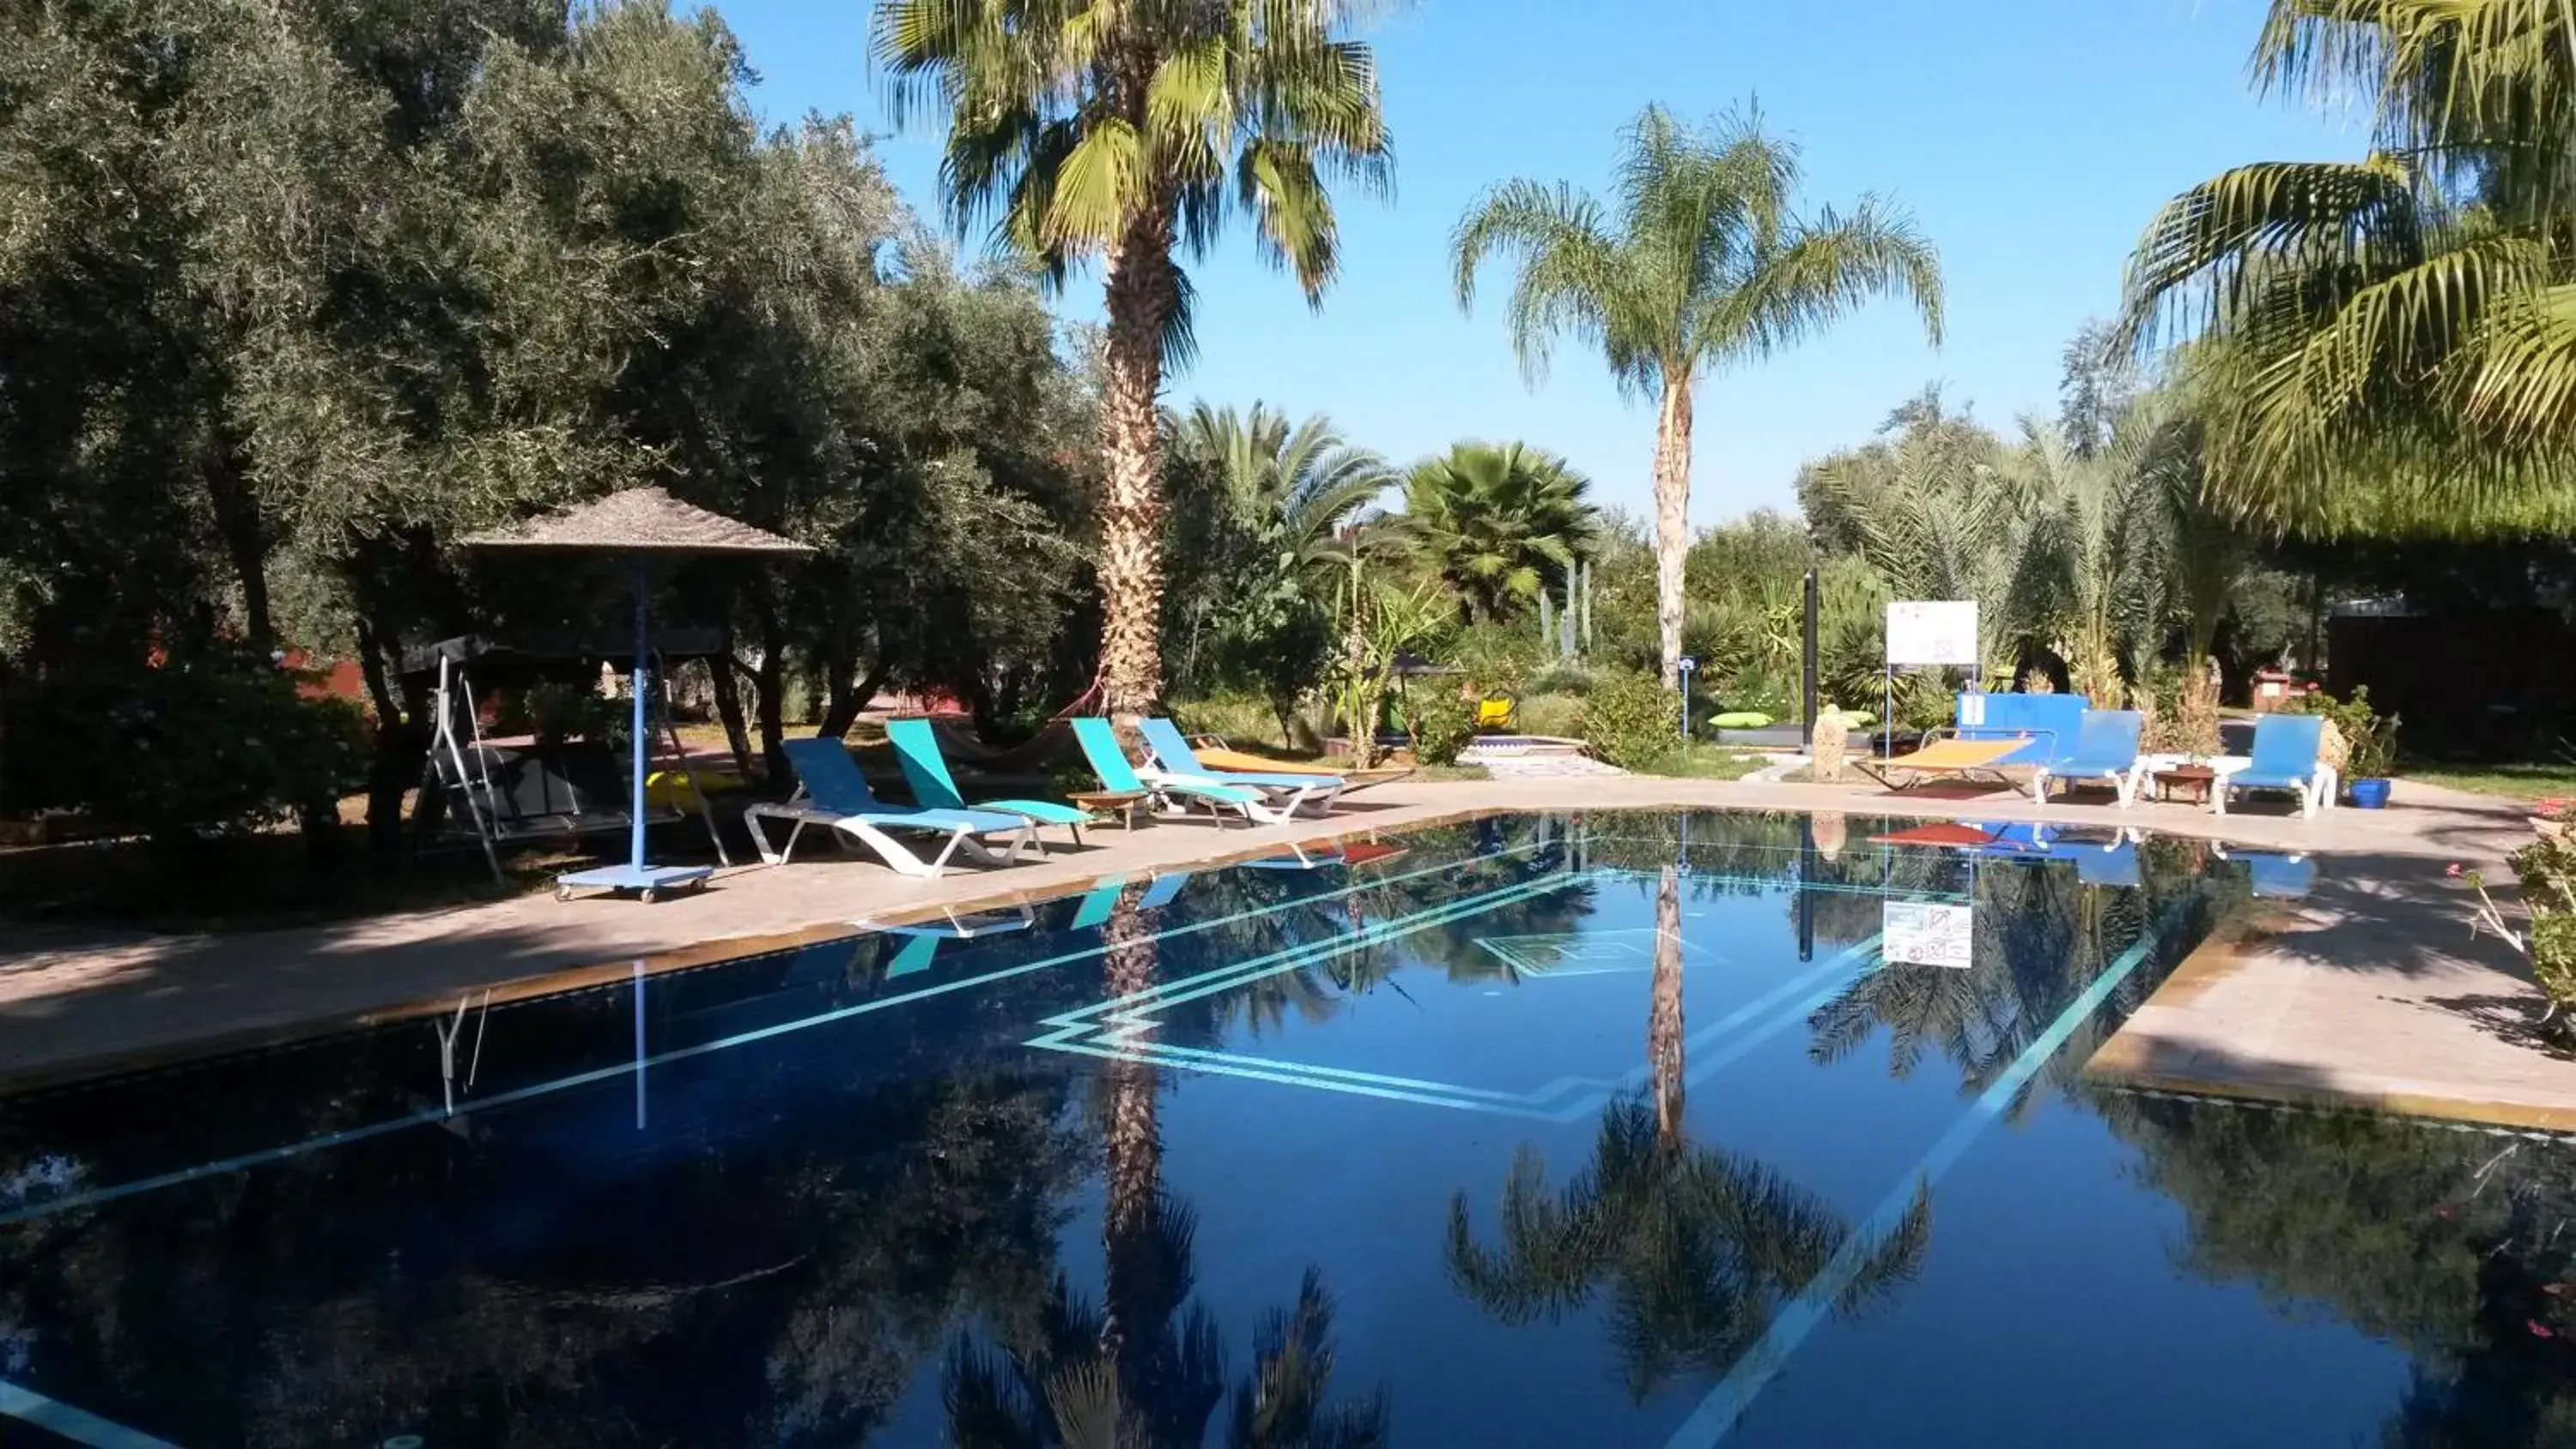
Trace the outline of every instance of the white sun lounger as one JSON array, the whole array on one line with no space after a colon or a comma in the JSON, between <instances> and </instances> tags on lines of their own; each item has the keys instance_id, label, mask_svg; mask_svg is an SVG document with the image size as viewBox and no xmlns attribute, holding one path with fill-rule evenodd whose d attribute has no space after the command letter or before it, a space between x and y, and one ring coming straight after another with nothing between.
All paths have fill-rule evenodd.
<instances>
[{"instance_id":1,"label":"white sun lounger","mask_svg":"<svg viewBox=\"0 0 2576 1449\"><path fill-rule=\"evenodd\" d=\"M956 857L992 866L1036 852L1035 825L1027 816L975 810L929 809L889 805L876 798L843 743L835 738L787 740L783 747L800 781L797 793L785 802L755 804L744 811L745 822L764 861L772 865L785 864L805 826L820 825L864 843L892 868L910 876L939 876ZM899 842L896 833L944 837L928 860ZM785 845L774 849L760 822L765 819L792 823ZM976 838L991 835L1011 837L998 855Z\"/></svg>"}]
</instances>

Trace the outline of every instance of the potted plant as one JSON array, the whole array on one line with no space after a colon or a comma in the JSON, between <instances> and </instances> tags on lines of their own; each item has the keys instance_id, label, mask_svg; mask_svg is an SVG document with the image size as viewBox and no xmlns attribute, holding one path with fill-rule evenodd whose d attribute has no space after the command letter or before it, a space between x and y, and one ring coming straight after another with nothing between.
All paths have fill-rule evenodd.
<instances>
[{"instance_id":1,"label":"potted plant","mask_svg":"<svg viewBox=\"0 0 2576 1449\"><path fill-rule=\"evenodd\" d=\"M2391 717L2372 717L2351 735L2348 759L2351 776L2347 789L2352 803L2359 809L2380 809L2386 805L2390 789L2389 775L2393 767L2396 718Z\"/></svg>"}]
</instances>

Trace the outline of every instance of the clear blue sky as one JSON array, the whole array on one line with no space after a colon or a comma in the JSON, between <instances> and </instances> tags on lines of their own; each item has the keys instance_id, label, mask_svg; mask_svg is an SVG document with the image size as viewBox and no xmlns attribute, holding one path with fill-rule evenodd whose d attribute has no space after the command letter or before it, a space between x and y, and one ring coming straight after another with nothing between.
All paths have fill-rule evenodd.
<instances>
[{"instance_id":1,"label":"clear blue sky","mask_svg":"<svg viewBox=\"0 0 2576 1449\"><path fill-rule=\"evenodd\" d=\"M1203 356L1172 384L1171 397L1329 413L1356 441L1405 462L1465 437L1516 438L1562 452L1592 476L1601 501L1642 511L1647 496L1653 410L1625 406L1594 359L1567 349L1535 391L1518 375L1496 301L1509 273L1491 272L1472 318L1452 299L1445 241L1457 217L1486 184L1516 174L1604 189L1616 131L1646 102L1706 116L1757 95L1771 127L1803 145L1810 206L1877 192L1908 205L1939 249L1948 286L1948 341L1931 350L1908 309L1884 302L1797 350L1702 385L1692 514L1702 524L1764 505L1786 505L1801 462L1867 437L1888 409L1933 379L1997 426L2030 409L2053 413L2062 346L2081 322L2115 307L2121 263L2156 206L2187 185L2245 160L2358 155L2366 141L2360 119L2255 98L2244 78L2260 0L1850 0L1834 5L1758 4L1748 0L1421 0L1373 27L1397 158L1396 196L1383 204L1352 196L1344 205L1345 271L1319 314L1235 232L1194 272ZM884 83L867 61L867 0L718 0L763 79L753 99L769 119L848 111L870 132L892 132ZM933 216L939 136L919 130L884 137L879 153L908 201ZM1076 277L1058 305L1069 317L1097 315L1097 277Z\"/></svg>"}]
</instances>

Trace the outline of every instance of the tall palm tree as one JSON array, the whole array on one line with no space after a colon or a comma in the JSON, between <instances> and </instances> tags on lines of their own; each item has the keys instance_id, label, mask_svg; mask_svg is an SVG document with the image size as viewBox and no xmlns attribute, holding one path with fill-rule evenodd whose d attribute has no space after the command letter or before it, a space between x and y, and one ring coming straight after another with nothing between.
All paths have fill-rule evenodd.
<instances>
[{"instance_id":1,"label":"tall palm tree","mask_svg":"<svg viewBox=\"0 0 2576 1449\"><path fill-rule=\"evenodd\" d=\"M1588 500L1589 481L1556 455L1520 444L1469 443L1415 465L1404 478L1403 512L1397 525L1413 550L1457 592L1465 614L1480 624L1506 615L1561 584L1576 560L1588 553L1598 529L1598 512Z\"/></svg>"},{"instance_id":2,"label":"tall palm tree","mask_svg":"<svg viewBox=\"0 0 2576 1449\"><path fill-rule=\"evenodd\" d=\"M1608 1288L1610 1325L1632 1395L1640 1402L1680 1370L1718 1377L1762 1335L1780 1306L1832 1261L1852 1232L1829 1206L1755 1161L1688 1142L1683 1120L1685 1064L1678 867L1665 865L1656 892L1657 935L1647 1037L1650 1101L1631 1096L1611 1105L1604 1113L1591 1164L1550 1200L1543 1161L1525 1146L1517 1157L1500 1203L1501 1243L1491 1250L1476 1241L1465 1193L1453 1196L1447 1238L1449 1276L1466 1297L1506 1324L1563 1319ZM1833 1307L1850 1312L1891 1292L1916 1273L1929 1242L1929 1195L1920 1195L1905 1218L1871 1254Z\"/></svg>"},{"instance_id":3,"label":"tall palm tree","mask_svg":"<svg viewBox=\"0 0 2576 1449\"><path fill-rule=\"evenodd\" d=\"M2235 168L2174 198L2149 225L2129 266L2125 325L2133 341L2185 340L2209 413L2210 489L2232 512L2270 527L2316 534L2565 529L2576 519L2576 127L2576 92L2567 58L2576 48L2576 10L2556 0L2274 0L2255 49L2254 72L2265 90L2368 95L2374 108L2373 150L2358 162L2265 162Z\"/></svg>"},{"instance_id":4,"label":"tall palm tree","mask_svg":"<svg viewBox=\"0 0 2576 1449\"><path fill-rule=\"evenodd\" d=\"M1340 0L886 0L875 11L875 53L893 76L897 118L935 100L948 125L941 189L960 233L993 219L998 238L1061 276L1074 263L1097 258L1106 285L1101 427L1107 480L1099 507L1103 706L1122 720L1149 710L1161 697L1159 403L1167 358L1186 358L1191 344L1191 288L1175 252L1204 255L1232 212L1250 216L1264 252L1293 271L1310 300L1317 303L1338 269L1339 236L1327 178L1346 178L1383 190L1393 165L1371 48L1347 37L1355 6Z\"/></svg>"},{"instance_id":5,"label":"tall palm tree","mask_svg":"<svg viewBox=\"0 0 2576 1449\"><path fill-rule=\"evenodd\" d=\"M1654 477L1659 637L1664 684L1675 686L1684 615L1684 571L1696 383L1711 370L1769 354L1829 325L1874 296L1911 297L1936 344L1941 331L1942 289L1936 255L1905 213L1866 196L1846 214L1827 208L1803 218L1794 208L1800 166L1795 144L1763 133L1758 111L1730 115L1706 130L1687 126L1652 105L1623 134L1612 216L1600 202L1569 187L1519 179L1498 185L1471 207L1452 237L1456 289L1462 308L1471 308L1478 269L1494 252L1517 253L1521 267L1507 315L1524 373L1536 380L1559 333L1599 346L1623 392L1659 401Z\"/></svg>"}]
</instances>

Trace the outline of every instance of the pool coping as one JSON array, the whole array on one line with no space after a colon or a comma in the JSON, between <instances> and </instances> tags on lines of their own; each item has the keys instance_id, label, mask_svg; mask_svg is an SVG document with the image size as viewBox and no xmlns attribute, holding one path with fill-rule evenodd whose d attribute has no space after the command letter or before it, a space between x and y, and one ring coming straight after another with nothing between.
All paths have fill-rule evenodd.
<instances>
[{"instance_id":1,"label":"pool coping","mask_svg":"<svg viewBox=\"0 0 2576 1449\"><path fill-rule=\"evenodd\" d=\"M2500 857L2527 829L2520 810L2505 802L2401 782L2398 802L2389 812L2336 811L2312 821L2262 813L2223 817L2146 803L2128 811L2064 800L2041 807L2016 794L1940 800L1885 794L1869 787L1630 778L1425 784L1392 790L1373 809L1197 841L1173 854L1151 845L1122 869L1123 838L1092 870L1017 887L998 874L987 889L942 895L939 884L867 876L855 893L864 896L909 886L935 888L827 921L780 929L722 930L683 944L641 942L588 957L574 944L571 962L481 980L469 969L425 995L417 984L393 998L298 1012L289 988L286 1008L247 1025L201 1032L168 1020L119 1044L113 1028L91 1030L105 1040L0 1068L0 1098L447 1014L475 1001L512 1002L570 992L830 941L970 911L1015 908L1080 892L1105 880L1220 867L1308 846L1529 814L1653 813L1700 810L2124 827L2173 838L2219 839L2271 850L2372 862L2330 881L2399 890L2408 919L2438 920L2458 905L2397 877L2456 854ZM2153 1074L2154 1089L2445 1116L2470 1121L2557 1122L2561 1110L2465 1093L2300 1091L2293 1086L2211 1081L2170 1072ZM268 956L292 969L328 954L375 948L318 935L311 945L273 940ZM2550 1063L2537 1098L2576 1105L2576 1075ZM2529 981L2487 965L2480 983L2529 994ZM2489 1068L2529 1050L2492 1042L2474 1048ZM791 893L776 914L813 916L815 892ZM74 982L20 1001L86 997L92 988ZM526 900L475 909L481 916L533 914ZM2335 982L2326 995L2348 1005L2370 987ZM2257 960L2268 943L2230 933L2228 940ZM421 923L393 917L387 924L417 943ZM45 1007L23 1012L24 1027L41 1031ZM112 1011L117 989L111 975L102 1004ZM471 926L440 938L471 943ZM2183 994L2192 991L2197 969L2179 977ZM2439 1082L2446 1068L2437 1063L2420 1080ZM195 990L172 968L175 990ZM818 862L824 871L867 867ZM951 884L981 886L985 877L966 877ZM2159 992L2148 1007L2178 1001ZM211 1016L234 1009L208 1001ZM766 873L737 873L745 883Z\"/></svg>"},{"instance_id":2,"label":"pool coping","mask_svg":"<svg viewBox=\"0 0 2576 1449\"><path fill-rule=\"evenodd\" d=\"M2576 1134L2576 1108L2491 1097L2355 1086L2326 1087L2275 1079L2217 1077L2157 1069L2150 1065L2160 1042L2128 1027L2151 1007L2186 1008L2210 995L2223 983L2267 959L2301 923L2296 914L2269 903L2257 903L2219 922L2167 975L2153 995L2082 1065L2078 1078L2105 1087L2307 1110L2365 1113L2445 1123L2517 1129L2553 1135Z\"/></svg>"},{"instance_id":3,"label":"pool coping","mask_svg":"<svg viewBox=\"0 0 2576 1449\"><path fill-rule=\"evenodd\" d=\"M962 899L909 903L871 912L860 920L815 923L780 931L727 936L611 960L549 969L380 1007L329 1013L19 1068L0 1065L0 1100L220 1058L292 1047L310 1040L449 1016L463 1006L504 1005L565 995L781 952L861 937L889 929L966 914L1033 906L1068 898L1116 878L1146 879L1182 871L1218 869L1315 845L1383 834L1407 834L1495 817L1547 813L1509 805L1471 807L1391 824L1362 819L1306 821L1322 828L1303 834L1266 837L1259 843L1174 864L1105 871L1089 879L1038 890L1001 890ZM1653 807L1615 807L1649 814Z\"/></svg>"}]
</instances>

